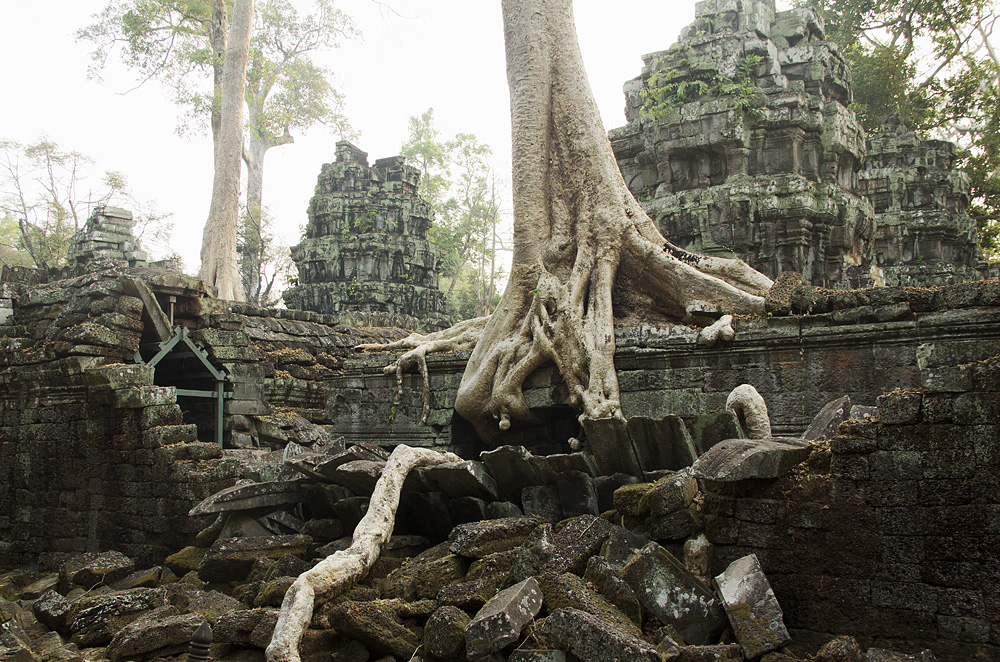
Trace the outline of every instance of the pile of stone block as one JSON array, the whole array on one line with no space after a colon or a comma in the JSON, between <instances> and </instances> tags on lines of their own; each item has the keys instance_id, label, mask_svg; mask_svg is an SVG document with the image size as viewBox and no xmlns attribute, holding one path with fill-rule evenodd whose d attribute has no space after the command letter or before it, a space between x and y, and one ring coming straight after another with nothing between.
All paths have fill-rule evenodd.
<instances>
[{"instance_id":1,"label":"pile of stone block","mask_svg":"<svg viewBox=\"0 0 1000 662\"><path fill-rule=\"evenodd\" d=\"M144 267L148 265L148 254L142 250L133 234L134 221L132 213L122 208L99 205L95 209L83 229L71 237L67 260L70 265L86 265L89 269L104 268L111 266Z\"/></svg>"}]
</instances>

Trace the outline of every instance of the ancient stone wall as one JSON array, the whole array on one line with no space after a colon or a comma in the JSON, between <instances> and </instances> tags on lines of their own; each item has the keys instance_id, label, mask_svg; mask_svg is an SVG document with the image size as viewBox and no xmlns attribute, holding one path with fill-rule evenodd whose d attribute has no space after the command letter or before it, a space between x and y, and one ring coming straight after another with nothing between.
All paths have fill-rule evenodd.
<instances>
[{"instance_id":1,"label":"ancient stone wall","mask_svg":"<svg viewBox=\"0 0 1000 662\"><path fill-rule=\"evenodd\" d=\"M431 206L417 195L420 173L415 167L405 165L403 157L379 159L369 168L366 153L346 141L337 144L337 162L324 165L318 178L316 192L309 205L309 220L303 241L291 250L299 274L298 284L284 292L285 302L292 308L327 313L347 311L371 311L413 315L427 328L441 328L448 325L444 295L438 288L439 255L427 236L433 216Z\"/></svg>"},{"instance_id":2,"label":"ancient stone wall","mask_svg":"<svg viewBox=\"0 0 1000 662\"><path fill-rule=\"evenodd\" d=\"M23 290L12 285L13 275L3 283L14 302L13 315L0 329L0 476L0 554L7 563L49 563L72 552L118 549L139 559L151 560L182 543L194 530L186 511L201 499L229 484L237 476L233 466L219 461L221 447L197 442L194 426L184 424L173 389L154 386L152 369L127 362L141 343L143 302L130 293L130 279L89 276Z\"/></svg>"},{"instance_id":3,"label":"ancient stone wall","mask_svg":"<svg viewBox=\"0 0 1000 662\"><path fill-rule=\"evenodd\" d=\"M618 329L616 358L623 411L626 416L690 416L722 410L732 389L744 383L752 384L767 401L775 434L800 434L826 402L848 393L855 404L871 405L886 391L920 386L920 362L931 356L941 364L981 360L1000 352L1000 281L992 280L938 288L879 288L849 291L803 291L764 318L737 320L735 340L711 349L697 344L697 329L680 326L665 328L643 327ZM382 374L389 355L356 356L344 364L344 372L327 380L326 419L334 432L354 441L427 446L470 443L469 432L451 410L467 355L429 356L430 385L428 426L420 424L423 408L421 376L404 374L402 393L397 393L395 376ZM541 368L526 381L525 392L529 404L550 416L542 426L512 431L504 442L532 447L554 437L557 445L580 433L573 413L566 408L565 386L552 368Z\"/></svg>"},{"instance_id":4,"label":"ancient stone wall","mask_svg":"<svg viewBox=\"0 0 1000 662\"><path fill-rule=\"evenodd\" d=\"M413 319L380 312L332 316L303 311L273 310L211 299L199 281L155 270L108 270L48 283L40 270L5 268L0 283L0 307L7 310L0 322L0 459L0 551L5 563L51 563L72 552L117 549L139 560L154 560L186 543L197 525L186 513L200 501L245 473L238 462L223 458L223 449L216 441L214 400L183 395L183 389L215 387L211 377L190 380L207 370L194 357L194 350L180 342L153 366L153 359L174 335L182 331L224 376L223 445L265 451L294 439L296 420L320 420L326 399L323 384L360 342L385 342L407 334L393 325L416 325Z\"/></svg>"},{"instance_id":5,"label":"ancient stone wall","mask_svg":"<svg viewBox=\"0 0 1000 662\"><path fill-rule=\"evenodd\" d=\"M942 660L984 660L1000 658L1000 579L995 564L1000 532L1000 354L981 362L924 366L918 388L894 391L878 398L879 421L842 423L838 436L791 475L777 480L745 481L734 487L707 485L706 522L708 538L716 544L715 572L745 554L756 553L785 612L786 623L793 629L849 633L885 648L898 644L913 648L925 641Z\"/></svg>"}]
</instances>

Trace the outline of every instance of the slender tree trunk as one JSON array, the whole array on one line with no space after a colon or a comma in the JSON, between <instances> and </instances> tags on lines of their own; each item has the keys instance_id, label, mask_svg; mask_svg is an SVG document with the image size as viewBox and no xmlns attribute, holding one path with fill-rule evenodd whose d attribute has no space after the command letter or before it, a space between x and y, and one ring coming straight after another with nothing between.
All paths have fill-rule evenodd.
<instances>
[{"instance_id":1,"label":"slender tree trunk","mask_svg":"<svg viewBox=\"0 0 1000 662\"><path fill-rule=\"evenodd\" d=\"M243 113L245 78L254 5L254 0L236 0L226 54L223 80L221 129L216 156L212 198L209 216L204 229L201 257L202 262L199 277L208 285L216 288L220 298L240 301L244 300L237 258L237 228L239 213L240 178L243 140Z\"/></svg>"},{"instance_id":2,"label":"slender tree trunk","mask_svg":"<svg viewBox=\"0 0 1000 662\"><path fill-rule=\"evenodd\" d=\"M293 138L287 131L281 136L263 136L256 130L262 113L263 96L258 94L248 94L247 124L250 128L245 148L243 152L243 160L247 167L247 211L249 218L244 230L244 241L240 257L240 266L242 283L247 300L256 303L260 303L262 286L261 277L263 266L263 252L262 236L263 224L262 199L264 164L265 155L269 149L294 142Z\"/></svg>"},{"instance_id":3,"label":"slender tree trunk","mask_svg":"<svg viewBox=\"0 0 1000 662\"><path fill-rule=\"evenodd\" d=\"M712 310L722 317L702 334L706 342L732 336L731 317L722 313L761 313L770 280L738 261L704 257L686 252L667 241L632 196L622 178L587 80L573 22L571 0L503 0L508 81L510 89L513 145L514 244L512 268L506 291L479 336L460 385L454 409L472 423L486 443L498 443L498 432L509 428L512 420L534 421L521 387L527 376L546 363L554 364L566 383L570 405L592 418L622 417L615 366L615 316L631 320L660 319L691 320L691 311ZM398 342L390 347L413 347L387 370L423 366L426 352L467 349L472 328L467 326Z\"/></svg>"},{"instance_id":4,"label":"slender tree trunk","mask_svg":"<svg viewBox=\"0 0 1000 662\"><path fill-rule=\"evenodd\" d=\"M209 39L213 54L213 92L214 96L211 114L211 125L213 140L214 157L218 158L219 142L222 128L221 123L221 98L223 81L224 61L227 46L228 18L224 0L213 0L212 7L212 18L209 30Z\"/></svg>"}]
</instances>

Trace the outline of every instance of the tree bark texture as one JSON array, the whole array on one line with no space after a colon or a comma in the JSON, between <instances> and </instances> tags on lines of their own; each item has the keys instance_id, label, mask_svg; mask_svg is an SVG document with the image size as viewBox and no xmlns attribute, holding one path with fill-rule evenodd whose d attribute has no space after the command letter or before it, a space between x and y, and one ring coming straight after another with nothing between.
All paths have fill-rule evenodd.
<instances>
[{"instance_id":1,"label":"tree bark texture","mask_svg":"<svg viewBox=\"0 0 1000 662\"><path fill-rule=\"evenodd\" d=\"M328 600L348 589L371 569L392 534L395 515L402 487L409 472L415 467L462 461L459 457L452 454L401 445L394 449L375 487L368 510L355 529L351 546L328 557L296 579L286 592L272 637L266 651L266 662L300 662L298 649L304 632L310 623L316 602Z\"/></svg>"},{"instance_id":2,"label":"tree bark texture","mask_svg":"<svg viewBox=\"0 0 1000 662\"><path fill-rule=\"evenodd\" d=\"M263 98L260 93L247 94L247 125L249 129L242 157L247 169L247 212L250 217L244 232L241 259L241 278L246 300L255 303L261 302L263 256L262 251L263 210L262 197L265 155L269 149L294 142L293 137L287 132L280 136L262 135L257 129L263 110Z\"/></svg>"},{"instance_id":3,"label":"tree bark texture","mask_svg":"<svg viewBox=\"0 0 1000 662\"><path fill-rule=\"evenodd\" d=\"M213 141L213 154L216 159L218 155L221 130L221 108L219 103L222 89L224 70L224 60L227 47L228 15L224 0L213 0L211 21L208 32L210 44L213 52L213 92L214 98L211 113L211 125Z\"/></svg>"},{"instance_id":4,"label":"tree bark texture","mask_svg":"<svg viewBox=\"0 0 1000 662\"><path fill-rule=\"evenodd\" d=\"M772 281L738 261L694 255L668 242L629 192L617 165L586 76L574 26L571 0L503 0L508 81L511 100L513 156L514 244L511 276L501 301L486 324L470 358L459 389L455 409L474 425L486 443L498 441L497 431L508 429L512 420L533 421L521 387L526 378L541 365L553 362L566 382L570 405L591 418L622 417L615 365L615 318L690 320L692 311L741 314L763 313L763 299ZM733 337L728 317L702 334L706 343ZM421 348L413 348L391 367L422 364ZM448 351L445 332L433 339L436 351Z\"/></svg>"},{"instance_id":5,"label":"tree bark texture","mask_svg":"<svg viewBox=\"0 0 1000 662\"><path fill-rule=\"evenodd\" d=\"M209 216L204 229L201 253L201 268L199 276L207 285L215 287L220 298L239 301L244 299L237 257L237 230L239 211L240 177L243 140L243 112L245 80L254 7L254 0L235 0L225 59L221 100L221 127L216 152L212 198Z\"/></svg>"}]
</instances>

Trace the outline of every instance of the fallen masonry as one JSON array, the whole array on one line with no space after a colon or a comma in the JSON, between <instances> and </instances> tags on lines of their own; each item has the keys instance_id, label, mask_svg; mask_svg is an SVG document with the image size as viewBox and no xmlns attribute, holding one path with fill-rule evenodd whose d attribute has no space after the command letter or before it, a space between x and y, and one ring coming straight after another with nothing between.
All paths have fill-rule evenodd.
<instances>
[{"instance_id":1,"label":"fallen masonry","mask_svg":"<svg viewBox=\"0 0 1000 662\"><path fill-rule=\"evenodd\" d=\"M533 509L527 495L568 473L595 476L565 467L596 467L585 451L547 458L508 446L482 455L484 459L506 454L505 469L515 457L535 472L520 471L521 498L509 484L493 480L488 464L465 460L414 470L406 480L396 528L370 573L335 598L318 604L300 645L303 660L770 660L960 660L993 655L989 576L960 561L921 563L931 574L919 582L882 579L914 559L913 545L961 535L967 551L980 559L991 553L965 527L995 508L976 485L996 480L995 443L1000 361L994 360L926 369L922 389L885 395L865 420L845 419L832 439L702 439L709 449L688 469L653 469L645 482L623 482L614 490L611 509L571 516ZM221 489L192 509L192 517L206 526L193 545L145 567L117 551L68 556L54 572L15 569L0 576L0 652L12 659L168 659L183 652L195 629L207 621L213 630L212 656L220 660L262 659L291 581L328 554L350 545L350 519L333 506L349 501L364 507L370 490L345 473L319 474L297 454L273 453L256 472L279 479ZM332 457L364 450L373 466L386 461L377 451L340 443L319 444L312 454ZM819 411L813 429L846 409L842 398ZM897 504L915 489L919 502L945 505L901 507ZM936 637L917 627L930 615L939 624ZM982 589L951 586L963 571ZM684 527L663 527L677 513L684 513ZM865 620L852 620L843 606L851 605ZM257 522L260 532L246 535L247 521ZM775 462L776 445L791 459ZM834 586L824 596L817 580ZM284 535L268 530L277 525L288 527Z\"/></svg>"}]
</instances>

